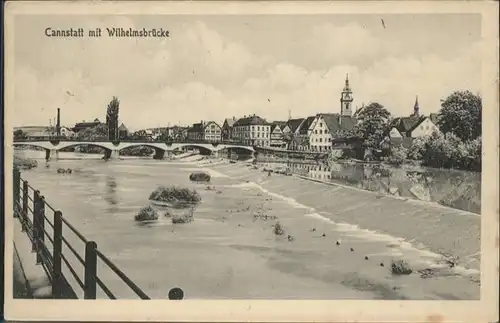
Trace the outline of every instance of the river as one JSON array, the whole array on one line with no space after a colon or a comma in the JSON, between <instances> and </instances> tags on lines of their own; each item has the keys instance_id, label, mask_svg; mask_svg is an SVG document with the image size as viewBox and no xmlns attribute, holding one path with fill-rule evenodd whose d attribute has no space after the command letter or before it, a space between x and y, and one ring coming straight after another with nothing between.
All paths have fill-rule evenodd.
<instances>
[{"instance_id":1,"label":"river","mask_svg":"<svg viewBox=\"0 0 500 323\"><path fill-rule=\"evenodd\" d=\"M33 186L40 190L53 207L62 211L65 217L89 239L97 242L99 249L110 258L139 286L152 298L167 298L168 292L173 286L182 288L187 299L479 299L479 252L480 216L439 206L406 202L396 198L312 182L292 176L272 175L240 162L234 164L219 160L197 161L188 158L175 161L129 158L111 161L99 160L100 156L61 152L58 160L45 162L43 152L17 150L16 154L38 159L39 166L21 174ZM172 224L169 218L161 216L154 224L142 225L133 220L140 208L149 204L148 195L159 185L175 185L196 189L204 201L194 210L195 221L187 224ZM119 298L137 298L110 270L99 264L98 275ZM393 276L390 270L391 260L405 259L414 271L411 275ZM202 169L212 174L211 191L205 185L189 182L189 173ZM460 257L458 265L450 269L439 261L443 258L439 253L448 253ZM270 217L277 217L284 227L285 235L276 237L271 226L276 222ZM423 279L418 270L432 268L434 276ZM68 234L69 241L79 246L78 251L83 255L83 244ZM73 174L57 174L57 168L72 168ZM71 263L78 264L68 249L63 249ZM83 277L83 268L77 266L78 273ZM97 297L106 298L100 290ZM66 277L72 275L65 269ZM371 212L362 212L363 207Z\"/></svg>"}]
</instances>

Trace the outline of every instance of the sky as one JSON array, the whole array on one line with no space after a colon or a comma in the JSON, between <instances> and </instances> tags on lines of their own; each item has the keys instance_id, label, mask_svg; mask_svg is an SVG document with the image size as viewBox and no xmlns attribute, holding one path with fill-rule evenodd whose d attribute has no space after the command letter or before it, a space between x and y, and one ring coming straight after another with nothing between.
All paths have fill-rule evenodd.
<instances>
[{"instance_id":1,"label":"sky","mask_svg":"<svg viewBox=\"0 0 500 323\"><path fill-rule=\"evenodd\" d=\"M270 121L288 119L289 112L292 117L304 117L321 113L340 113L340 93L348 73L354 97L354 107L377 101L396 117L411 114L415 98L418 94L421 113L427 114L439 111L441 99L456 90L469 90L480 93L481 73L481 16L475 14L366 15L317 15L220 15L78 16L16 16L15 21L14 105L13 125L48 125L60 107L62 125L71 126L78 122L98 118L104 122L107 105L114 95L120 100L120 120L131 130L178 124L188 125L201 120L213 120L222 125L224 118L256 114ZM107 37L63 39L45 37L46 27L57 28L81 27L87 30L102 27L162 28L170 30L170 37L161 39L111 38Z\"/></svg>"}]
</instances>

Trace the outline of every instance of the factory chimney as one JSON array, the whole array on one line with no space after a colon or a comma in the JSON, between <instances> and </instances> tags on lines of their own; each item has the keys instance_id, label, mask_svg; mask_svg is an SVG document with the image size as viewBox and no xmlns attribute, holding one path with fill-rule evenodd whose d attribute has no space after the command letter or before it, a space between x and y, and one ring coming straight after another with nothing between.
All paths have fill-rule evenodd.
<instances>
[{"instance_id":1,"label":"factory chimney","mask_svg":"<svg viewBox=\"0 0 500 323\"><path fill-rule=\"evenodd\" d=\"M60 136L60 108L58 108L57 111L57 116L56 131L56 135L59 136Z\"/></svg>"}]
</instances>

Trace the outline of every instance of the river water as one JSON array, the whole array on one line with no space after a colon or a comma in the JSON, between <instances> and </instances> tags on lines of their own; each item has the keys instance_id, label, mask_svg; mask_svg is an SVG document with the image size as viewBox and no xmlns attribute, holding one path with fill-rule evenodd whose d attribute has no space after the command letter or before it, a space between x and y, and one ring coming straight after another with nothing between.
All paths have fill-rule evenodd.
<instances>
[{"instance_id":1,"label":"river water","mask_svg":"<svg viewBox=\"0 0 500 323\"><path fill-rule=\"evenodd\" d=\"M221 160L197 161L188 159L172 161L132 158L110 161L100 160L100 156L61 152L59 161L43 161L44 153L35 151L19 151L15 153L38 159L39 166L21 174L30 184L40 190L51 206L62 211L64 215L87 239L96 241L99 249L115 263L152 298L167 298L168 292L173 286L182 288L187 299L479 299L479 251L480 217L473 214L427 204L416 204L361 191L312 182L292 176L272 175L248 164L241 163L231 164ZM201 194L203 201L194 211L195 221L187 224L172 224L169 218L161 215L157 222L145 225L135 222L134 217L141 208L149 204L148 196L158 185L174 185L195 189ZM98 276L119 298L138 298L108 268L99 263ZM390 270L391 260L405 259L414 272L410 275L394 276ZM213 176L210 186L189 182L189 174L196 170L205 170ZM441 252L460 257L457 266L451 269L440 262ZM63 252L82 278L84 270L66 247ZM65 235L83 256L84 245L66 229ZM276 221L273 217L278 218L285 231L283 236L274 235L273 226ZM432 268L433 277L423 278L417 271ZM72 168L73 174L57 174L57 168ZM107 298L100 290L98 298ZM65 276L70 277L69 271L65 270Z\"/></svg>"}]
</instances>

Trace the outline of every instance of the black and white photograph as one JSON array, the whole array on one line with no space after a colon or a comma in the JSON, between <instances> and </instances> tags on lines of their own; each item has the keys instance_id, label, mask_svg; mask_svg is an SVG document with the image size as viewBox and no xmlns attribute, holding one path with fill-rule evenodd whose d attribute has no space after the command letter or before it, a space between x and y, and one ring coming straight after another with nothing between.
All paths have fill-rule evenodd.
<instances>
[{"instance_id":1,"label":"black and white photograph","mask_svg":"<svg viewBox=\"0 0 500 323\"><path fill-rule=\"evenodd\" d=\"M161 3L146 9L122 3L123 12L115 13L113 4L52 4L39 10L22 2L6 7L6 104L5 108L6 242L9 246L6 264L6 288L13 302L72 300L96 301L113 300L164 300L182 307L192 301L270 301L320 301L433 301L473 301L483 306L485 284L494 289L498 265L498 187L491 182L498 176L498 97L493 96L498 72L498 30L492 35L491 14L499 5L486 2L460 9L390 11L387 5L370 12L370 2L348 9L314 9L313 4L278 5L229 3L227 8L208 2L179 5ZM470 312L493 319L494 308L476 308ZM437 312L419 317L430 322L446 322ZM317 317L334 320L334 312L326 307ZM55 311L64 310L64 305L46 305ZM493 305L499 292L490 295Z\"/></svg>"}]
</instances>

